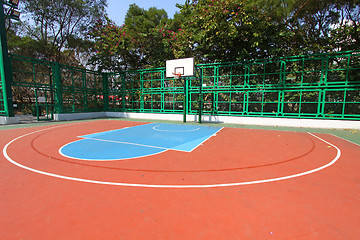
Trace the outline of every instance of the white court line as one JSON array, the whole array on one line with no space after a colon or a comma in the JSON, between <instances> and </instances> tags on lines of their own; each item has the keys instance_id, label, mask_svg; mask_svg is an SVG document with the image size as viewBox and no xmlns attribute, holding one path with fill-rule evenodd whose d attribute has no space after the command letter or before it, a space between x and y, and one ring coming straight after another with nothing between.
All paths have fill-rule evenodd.
<instances>
[{"instance_id":1,"label":"white court line","mask_svg":"<svg viewBox=\"0 0 360 240\"><path fill-rule=\"evenodd\" d=\"M157 125L153 127L153 130L157 131L170 132L188 132L197 131L201 129L199 128L187 130L167 130L157 129L156 127L160 126L162 125Z\"/></svg>"},{"instance_id":2,"label":"white court line","mask_svg":"<svg viewBox=\"0 0 360 240\"><path fill-rule=\"evenodd\" d=\"M173 148L169 148L156 146L150 145L141 144L128 142L116 141L103 139L83 137L80 136L79 138L92 140L105 142L116 143L132 145L144 147L155 148L163 150L162 152L156 153L157 154L161 153L165 151L170 150L184 152L191 152L193 149L191 151L181 150ZM111 159L106 159L96 160L81 158L77 158L70 156L67 155L62 152L62 149L66 146L81 140L75 140L75 141L68 143L63 146L59 149L59 154L60 154L66 157L81 160L101 161L126 160L129 159L133 159L131 158ZM138 157L142 157L154 155L155 154L151 154L149 155L140 156Z\"/></svg>"},{"instance_id":3,"label":"white court line","mask_svg":"<svg viewBox=\"0 0 360 240\"><path fill-rule=\"evenodd\" d=\"M134 157L123 158L119 159L120 158L114 159L95 159L79 158L71 156L69 156L63 153L62 150L65 147L71 144L77 142L82 140L76 140L72 142L68 143L61 147L58 151L59 154L65 157L78 160L91 161L100 161L98 162L105 161L118 161L129 160L138 158L143 157L153 156L164 152L169 150L173 150L174 149L160 147L145 145L127 142L124 142L107 140L92 138L82 138L85 139L95 140L99 141L117 143L121 143L131 145L135 145L144 147L155 148L161 149L162 151L155 153L145 155L141 155ZM177 151L182 151L180 150L174 150Z\"/></svg>"},{"instance_id":4,"label":"white court line","mask_svg":"<svg viewBox=\"0 0 360 240\"><path fill-rule=\"evenodd\" d=\"M143 147L156 148L166 150L171 150L171 148L168 148L156 146L141 144L128 142L116 141L103 139L93 138L89 137L91 138L83 138L82 136L83 139L87 139L99 141L115 143L119 143L123 144L134 145Z\"/></svg>"},{"instance_id":5,"label":"white court line","mask_svg":"<svg viewBox=\"0 0 360 240\"><path fill-rule=\"evenodd\" d=\"M217 134L219 131L223 129L224 128L220 128L220 129L201 142L196 146L190 150L184 150L178 149L175 147L169 147L169 148L157 146L143 144L128 142L102 139L90 137L83 137L88 135L78 136L78 138L93 140L105 142L116 143L132 145L143 147L162 149L163 151L157 153L146 155L140 155L136 157L127 158L115 159L99 159L101 160L95 159L79 158L67 155L62 152L62 149L67 146L75 142L80 141L81 140L77 140L66 144L59 149L59 154L65 157L78 160L93 161L115 161L120 160L118 161L134 159L140 157L144 157L151 156L162 153L168 150L170 150L182 152L192 152L206 141ZM106 133L130 128L132 127L125 127L125 128L107 131L106 132ZM159 130L154 128L161 125L157 125L153 127L153 130L160 131L168 131L166 130ZM149 124L143 124L145 125L140 125L134 127L145 126ZM198 130L201 128L198 128L194 130L189 130L192 131ZM97 132L100 133L104 133L102 132ZM94 134L89 134L89 135L93 135ZM177 132L181 132L183 131L179 131ZM152 124L154 123L149 123Z\"/></svg>"},{"instance_id":6,"label":"white court line","mask_svg":"<svg viewBox=\"0 0 360 240\"><path fill-rule=\"evenodd\" d=\"M203 144L205 144L203 143L207 141L214 136L216 136L218 132L222 130L223 128L224 127L221 128L210 136L208 137L203 141L196 146L192 149L186 152L192 152L193 151L197 148Z\"/></svg>"},{"instance_id":7,"label":"white court line","mask_svg":"<svg viewBox=\"0 0 360 240\"><path fill-rule=\"evenodd\" d=\"M322 170L332 165L337 162L341 155L341 151L338 147L315 135L309 132L307 133L312 136L329 145L333 146L337 151L335 158L328 163L322 166L311 170L296 174L282 177L267 179L252 181L232 183L216 184L211 184L203 185L205 184L193 185L167 185L142 184L130 183L110 182L79 178L66 176L43 171L28 167L21 164L15 161L9 156L7 152L7 148L14 142L26 136L39 132L47 130L54 128L55 127L44 129L29 133L25 134L14 139L7 143L3 149L3 154L8 161L13 164L19 167L32 172L44 175L61 179L70 180L80 182L97 184L128 187L156 188L177 188L181 189L190 188L205 188L228 187L235 186L250 185L280 181L294 178L314 173Z\"/></svg>"},{"instance_id":8,"label":"white court line","mask_svg":"<svg viewBox=\"0 0 360 240\"><path fill-rule=\"evenodd\" d=\"M76 137L81 138L85 138L81 136L84 136L93 135L101 133L105 133L105 132L107 133L119 131L125 130L131 128L141 127L147 125L154 124L152 123L145 123L147 124L143 124L130 127L125 127L117 129L110 130L106 131L96 132L89 134L78 136Z\"/></svg>"}]
</instances>

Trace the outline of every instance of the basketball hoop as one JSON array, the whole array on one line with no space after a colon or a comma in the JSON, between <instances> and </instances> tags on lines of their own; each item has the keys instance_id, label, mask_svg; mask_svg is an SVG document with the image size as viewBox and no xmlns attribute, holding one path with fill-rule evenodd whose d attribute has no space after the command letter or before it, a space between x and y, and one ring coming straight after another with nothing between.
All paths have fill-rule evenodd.
<instances>
[{"instance_id":1,"label":"basketball hoop","mask_svg":"<svg viewBox=\"0 0 360 240\"><path fill-rule=\"evenodd\" d=\"M194 58L184 58L180 59L166 60L166 69L165 73L166 78L175 78L186 77L190 77L194 76ZM181 74L180 76L177 74Z\"/></svg>"},{"instance_id":2,"label":"basketball hoop","mask_svg":"<svg viewBox=\"0 0 360 240\"><path fill-rule=\"evenodd\" d=\"M173 73L175 79L177 79L181 78L181 73Z\"/></svg>"}]
</instances>

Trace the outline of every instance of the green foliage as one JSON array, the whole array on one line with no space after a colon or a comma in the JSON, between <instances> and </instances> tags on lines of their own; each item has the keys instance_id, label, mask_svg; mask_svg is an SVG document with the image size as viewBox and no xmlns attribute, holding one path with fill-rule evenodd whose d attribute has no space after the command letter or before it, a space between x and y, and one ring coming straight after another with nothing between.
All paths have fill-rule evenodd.
<instances>
[{"instance_id":1,"label":"green foliage","mask_svg":"<svg viewBox=\"0 0 360 240\"><path fill-rule=\"evenodd\" d=\"M93 48L96 53L91 59L90 62L94 65L98 65L100 70L120 71L132 66L133 62L130 55L130 46L134 39L130 37L127 33L125 26L117 27L114 22L107 18L104 20L106 21L98 20L96 24L89 34L93 41Z\"/></svg>"},{"instance_id":2,"label":"green foliage","mask_svg":"<svg viewBox=\"0 0 360 240\"><path fill-rule=\"evenodd\" d=\"M167 59L187 57L195 57L198 63L251 60L265 58L360 49L360 0L251 0L186 0L184 4L176 4L180 11L170 20L165 10L154 8L144 9L134 4L130 5L123 25L117 26L105 13L106 0L23 0L22 16L28 17L26 21L11 26L8 32L11 53L70 64L89 64L100 70L115 71L164 66Z\"/></svg>"},{"instance_id":3,"label":"green foliage","mask_svg":"<svg viewBox=\"0 0 360 240\"><path fill-rule=\"evenodd\" d=\"M43 48L38 54L38 58L46 60L68 63L74 60L75 56L74 51L87 50L82 48L82 45L87 45L86 41L87 31L97 19L102 19L105 15L105 8L107 4L107 0L24 0L22 4L21 14L28 19L22 23L22 36L29 37L38 43L34 45L38 45Z\"/></svg>"},{"instance_id":4,"label":"green foliage","mask_svg":"<svg viewBox=\"0 0 360 240\"><path fill-rule=\"evenodd\" d=\"M273 51L274 47L279 43L279 25L272 24L271 17L266 14L255 7L251 7L247 6L245 1L223 0L216 1L210 0L195 0L181 6L181 12L185 15L187 20L184 24L183 28L187 31L188 38L183 41L182 45L190 47L196 54L200 62L228 61L261 58L274 55Z\"/></svg>"},{"instance_id":5,"label":"green foliage","mask_svg":"<svg viewBox=\"0 0 360 240\"><path fill-rule=\"evenodd\" d=\"M359 0L309 0L305 1L299 0L288 0L290 1L274 0L267 1L261 0L251 1L258 4L279 23L283 23L285 28L290 30L287 41L288 50L288 55L306 54L359 49L360 45L358 31L358 24L360 20L359 8L360 4Z\"/></svg>"},{"instance_id":6,"label":"green foliage","mask_svg":"<svg viewBox=\"0 0 360 240\"><path fill-rule=\"evenodd\" d=\"M256 0L252 1L232 0L189 0L183 5L179 5L181 12L185 19L182 28L187 31L186 38L180 41L179 45L188 48L184 53L190 51L202 62L245 60L278 56L318 53L354 49L358 49L360 41L358 23L360 22L359 1L352 1L324 0L320 1L310 0L306 1L298 0Z\"/></svg>"},{"instance_id":7,"label":"green foliage","mask_svg":"<svg viewBox=\"0 0 360 240\"><path fill-rule=\"evenodd\" d=\"M125 18L125 24L129 34L134 40L133 52L137 55L138 63L135 67L138 68L148 66L160 66L169 56L169 46L162 40L167 36L163 35L168 28L167 24L169 20L166 11L162 9L152 8L146 10L139 7L135 4L131 4Z\"/></svg>"},{"instance_id":8,"label":"green foliage","mask_svg":"<svg viewBox=\"0 0 360 240\"><path fill-rule=\"evenodd\" d=\"M137 69L152 66L160 66L164 64L166 60L174 57L172 53L170 39L174 37L174 33L171 29L172 24L170 23L166 13L163 9L150 8L149 10L145 10L132 3L126 15L125 24L119 27L114 22L107 18L105 21L98 21L94 28L89 33L94 42L94 49L96 53L91 59L92 63L97 64L100 70L120 71L130 69Z\"/></svg>"}]
</instances>

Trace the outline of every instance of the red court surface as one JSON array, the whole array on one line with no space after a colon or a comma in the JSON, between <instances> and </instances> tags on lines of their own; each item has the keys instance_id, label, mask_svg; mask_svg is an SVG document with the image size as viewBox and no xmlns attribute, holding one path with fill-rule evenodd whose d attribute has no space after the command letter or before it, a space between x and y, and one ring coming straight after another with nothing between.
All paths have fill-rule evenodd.
<instances>
[{"instance_id":1,"label":"red court surface","mask_svg":"<svg viewBox=\"0 0 360 240\"><path fill-rule=\"evenodd\" d=\"M360 239L360 146L329 134L323 134L232 128L224 128L190 153L171 150L151 156L118 161L86 161L67 158L59 153L59 149L67 143L78 140L77 136L144 124L140 122L109 120L92 121L7 130L1 130L0 146L3 151L0 158L1 192L0 239L191 239Z\"/></svg>"}]
</instances>

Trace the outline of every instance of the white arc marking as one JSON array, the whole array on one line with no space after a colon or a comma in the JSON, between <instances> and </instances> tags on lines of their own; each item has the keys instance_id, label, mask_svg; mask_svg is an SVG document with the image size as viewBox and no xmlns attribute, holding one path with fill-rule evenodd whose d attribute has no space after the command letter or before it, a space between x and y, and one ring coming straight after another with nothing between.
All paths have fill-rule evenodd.
<instances>
[{"instance_id":1,"label":"white arc marking","mask_svg":"<svg viewBox=\"0 0 360 240\"><path fill-rule=\"evenodd\" d=\"M201 129L199 128L187 130L166 130L166 129L164 130L156 128L160 126L161 125L157 125L153 127L153 130L157 131L172 132L188 132L197 131Z\"/></svg>"},{"instance_id":2,"label":"white arc marking","mask_svg":"<svg viewBox=\"0 0 360 240\"><path fill-rule=\"evenodd\" d=\"M309 132L308 134L333 147L338 151L334 159L329 163L317 168L311 170L296 174L282 177L252 181L232 183L217 184L197 185L166 185L142 184L130 183L110 182L94 180L66 176L43 171L28 167L21 164L15 161L8 155L7 150L10 145L14 142L26 136L39 132L51 129L61 127L59 126L53 127L36 131L29 133L25 134L14 139L7 143L3 149L3 154L8 161L13 164L19 167L32 172L52 177L80 182L90 183L97 184L118 186L131 187L154 188L178 188L182 189L189 188L207 188L226 187L248 185L273 182L285 180L307 175L320 171L332 165L337 162L341 155L341 151L338 147L315 135Z\"/></svg>"}]
</instances>

